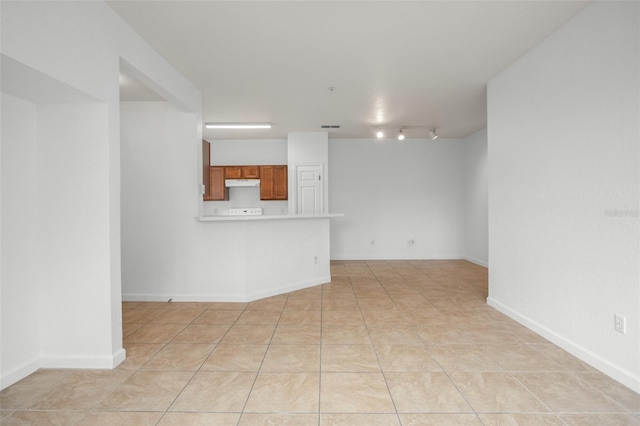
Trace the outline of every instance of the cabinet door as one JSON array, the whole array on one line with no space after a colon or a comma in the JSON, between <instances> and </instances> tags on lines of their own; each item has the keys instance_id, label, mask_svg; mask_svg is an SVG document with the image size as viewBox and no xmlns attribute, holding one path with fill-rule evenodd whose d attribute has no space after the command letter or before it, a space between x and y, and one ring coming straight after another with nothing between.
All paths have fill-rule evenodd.
<instances>
[{"instance_id":1,"label":"cabinet door","mask_svg":"<svg viewBox=\"0 0 640 426\"><path fill-rule=\"evenodd\" d=\"M279 200L288 200L288 179L287 168L286 164L281 166L274 166L273 171L273 185L274 199Z\"/></svg>"},{"instance_id":2,"label":"cabinet door","mask_svg":"<svg viewBox=\"0 0 640 426\"><path fill-rule=\"evenodd\" d=\"M227 179L241 179L242 177L242 167L238 166L228 166L224 167L224 177Z\"/></svg>"},{"instance_id":3,"label":"cabinet door","mask_svg":"<svg viewBox=\"0 0 640 426\"><path fill-rule=\"evenodd\" d=\"M202 140L202 151L203 173L203 178L204 192L203 196L204 200L208 199L210 195L210 143L205 140Z\"/></svg>"},{"instance_id":4,"label":"cabinet door","mask_svg":"<svg viewBox=\"0 0 640 426\"><path fill-rule=\"evenodd\" d=\"M275 199L273 180L274 174L274 166L260 166L260 200L271 200Z\"/></svg>"},{"instance_id":5,"label":"cabinet door","mask_svg":"<svg viewBox=\"0 0 640 426\"><path fill-rule=\"evenodd\" d=\"M242 166L242 178L245 179L256 179L260 178L260 170L259 166Z\"/></svg>"},{"instance_id":6,"label":"cabinet door","mask_svg":"<svg viewBox=\"0 0 640 426\"><path fill-rule=\"evenodd\" d=\"M228 192L225 186L225 168L221 167L211 166L209 175L210 179L210 196L206 199L218 201L221 200L226 200Z\"/></svg>"}]
</instances>

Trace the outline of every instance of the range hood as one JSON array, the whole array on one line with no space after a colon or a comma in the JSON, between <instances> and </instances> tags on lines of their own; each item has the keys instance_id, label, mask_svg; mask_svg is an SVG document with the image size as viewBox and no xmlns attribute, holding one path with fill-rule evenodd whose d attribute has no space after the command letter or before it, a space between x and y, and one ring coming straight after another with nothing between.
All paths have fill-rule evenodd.
<instances>
[{"instance_id":1,"label":"range hood","mask_svg":"<svg viewBox=\"0 0 640 426\"><path fill-rule=\"evenodd\" d=\"M226 179L225 182L225 187L258 187L260 184L260 180L258 179Z\"/></svg>"}]
</instances>

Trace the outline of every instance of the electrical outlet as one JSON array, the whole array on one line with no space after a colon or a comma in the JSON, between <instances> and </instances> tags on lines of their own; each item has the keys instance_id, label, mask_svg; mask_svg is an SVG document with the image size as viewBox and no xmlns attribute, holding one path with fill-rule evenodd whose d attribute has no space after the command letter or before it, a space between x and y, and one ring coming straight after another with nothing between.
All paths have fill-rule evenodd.
<instances>
[{"instance_id":1,"label":"electrical outlet","mask_svg":"<svg viewBox=\"0 0 640 426\"><path fill-rule=\"evenodd\" d=\"M408 246L413 246L415 242L415 240L413 239L409 239L408 242Z\"/></svg>"},{"instance_id":2,"label":"electrical outlet","mask_svg":"<svg viewBox=\"0 0 640 426\"><path fill-rule=\"evenodd\" d=\"M318 262L318 256L314 256L314 264L316 264L317 266Z\"/></svg>"},{"instance_id":3,"label":"electrical outlet","mask_svg":"<svg viewBox=\"0 0 640 426\"><path fill-rule=\"evenodd\" d=\"M615 314L614 317L614 330L622 334L626 334L626 318L623 316Z\"/></svg>"}]
</instances>

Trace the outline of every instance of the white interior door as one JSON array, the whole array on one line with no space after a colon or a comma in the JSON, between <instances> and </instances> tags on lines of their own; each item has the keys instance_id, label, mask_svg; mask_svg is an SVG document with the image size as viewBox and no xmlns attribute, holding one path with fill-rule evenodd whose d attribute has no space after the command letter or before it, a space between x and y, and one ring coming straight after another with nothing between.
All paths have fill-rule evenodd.
<instances>
[{"instance_id":1,"label":"white interior door","mask_svg":"<svg viewBox=\"0 0 640 426\"><path fill-rule=\"evenodd\" d=\"M296 168L296 181L297 211L298 214L319 214L323 213L323 195L322 190L323 186L322 179L322 165L298 165Z\"/></svg>"}]
</instances>

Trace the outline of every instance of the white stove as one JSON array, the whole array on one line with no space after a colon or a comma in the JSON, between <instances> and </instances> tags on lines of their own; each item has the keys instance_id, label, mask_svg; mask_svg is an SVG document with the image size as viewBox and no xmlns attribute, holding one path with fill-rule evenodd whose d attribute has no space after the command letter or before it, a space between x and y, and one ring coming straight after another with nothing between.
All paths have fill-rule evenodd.
<instances>
[{"instance_id":1,"label":"white stove","mask_svg":"<svg viewBox=\"0 0 640 426\"><path fill-rule=\"evenodd\" d=\"M263 213L263 209L261 208L232 208L234 209L229 209L229 216L255 215L262 215Z\"/></svg>"}]
</instances>

